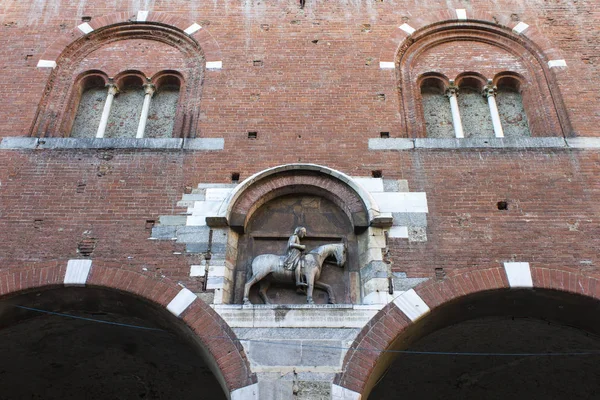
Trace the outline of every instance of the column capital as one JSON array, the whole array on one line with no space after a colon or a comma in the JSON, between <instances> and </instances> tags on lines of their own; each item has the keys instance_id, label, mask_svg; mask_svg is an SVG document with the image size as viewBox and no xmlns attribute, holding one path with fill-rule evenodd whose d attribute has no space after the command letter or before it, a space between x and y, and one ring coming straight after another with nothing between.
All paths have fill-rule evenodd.
<instances>
[{"instance_id":1,"label":"column capital","mask_svg":"<svg viewBox=\"0 0 600 400\"><path fill-rule=\"evenodd\" d=\"M155 92L156 91L156 87L154 84L150 83L144 83L143 86L145 94L148 95L152 96Z\"/></svg>"},{"instance_id":2,"label":"column capital","mask_svg":"<svg viewBox=\"0 0 600 400\"><path fill-rule=\"evenodd\" d=\"M119 90L116 84L112 83L109 83L105 85L108 89L108 94L111 95L116 95L119 91Z\"/></svg>"},{"instance_id":3,"label":"column capital","mask_svg":"<svg viewBox=\"0 0 600 400\"><path fill-rule=\"evenodd\" d=\"M452 84L447 88L445 93L447 97L458 96L459 92L459 87L453 84Z\"/></svg>"},{"instance_id":4,"label":"column capital","mask_svg":"<svg viewBox=\"0 0 600 400\"><path fill-rule=\"evenodd\" d=\"M482 91L482 95L486 98L493 97L495 97L497 93L497 86L494 85L490 83L487 84L487 85L483 87Z\"/></svg>"}]
</instances>

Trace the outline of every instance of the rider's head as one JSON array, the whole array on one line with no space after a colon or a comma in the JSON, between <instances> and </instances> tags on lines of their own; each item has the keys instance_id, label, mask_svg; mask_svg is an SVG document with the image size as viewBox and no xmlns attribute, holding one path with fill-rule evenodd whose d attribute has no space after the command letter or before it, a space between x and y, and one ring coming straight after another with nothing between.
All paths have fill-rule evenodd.
<instances>
[{"instance_id":1,"label":"rider's head","mask_svg":"<svg viewBox=\"0 0 600 400\"><path fill-rule=\"evenodd\" d=\"M300 237L301 238L305 236L306 236L306 229L303 227L300 226L295 229L294 234Z\"/></svg>"}]
</instances>

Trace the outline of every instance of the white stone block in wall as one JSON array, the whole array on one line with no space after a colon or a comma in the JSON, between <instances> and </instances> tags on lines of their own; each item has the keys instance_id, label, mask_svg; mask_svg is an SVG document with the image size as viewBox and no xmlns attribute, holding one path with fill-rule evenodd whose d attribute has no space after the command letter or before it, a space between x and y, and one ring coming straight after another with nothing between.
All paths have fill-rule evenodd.
<instances>
[{"instance_id":1,"label":"white stone block in wall","mask_svg":"<svg viewBox=\"0 0 600 400\"><path fill-rule=\"evenodd\" d=\"M426 303L422 299L412 288L394 300L394 304L410 319L414 322L424 315L428 313L430 309Z\"/></svg>"},{"instance_id":2,"label":"white stone block in wall","mask_svg":"<svg viewBox=\"0 0 600 400\"><path fill-rule=\"evenodd\" d=\"M349 389L339 386L335 384L332 384L331 393L331 400L361 400L361 395Z\"/></svg>"},{"instance_id":3,"label":"white stone block in wall","mask_svg":"<svg viewBox=\"0 0 600 400\"><path fill-rule=\"evenodd\" d=\"M411 26L406 23L404 23L398 28L405 32L409 35L412 35L416 30Z\"/></svg>"},{"instance_id":4,"label":"white stone block in wall","mask_svg":"<svg viewBox=\"0 0 600 400\"><path fill-rule=\"evenodd\" d=\"M406 212L427 213L428 211L427 201L426 197L426 193L422 192L418 192L412 193L402 193L405 197L406 205Z\"/></svg>"},{"instance_id":5,"label":"white stone block in wall","mask_svg":"<svg viewBox=\"0 0 600 400\"><path fill-rule=\"evenodd\" d=\"M232 190L231 188L208 188L207 187L205 197L206 201L221 201L225 200Z\"/></svg>"},{"instance_id":6,"label":"white stone block in wall","mask_svg":"<svg viewBox=\"0 0 600 400\"><path fill-rule=\"evenodd\" d=\"M524 32L529 26L529 25L523 22L519 22L513 29L513 32L520 34Z\"/></svg>"},{"instance_id":7,"label":"white stone block in wall","mask_svg":"<svg viewBox=\"0 0 600 400\"><path fill-rule=\"evenodd\" d=\"M363 298L362 304L365 305L372 305L376 304L383 305L388 304L390 300L390 295L386 292L380 291L376 291L370 293Z\"/></svg>"},{"instance_id":8,"label":"white stone block in wall","mask_svg":"<svg viewBox=\"0 0 600 400\"><path fill-rule=\"evenodd\" d=\"M137 16L137 21L140 22L145 22L147 19L148 13L150 12L146 11L138 11Z\"/></svg>"},{"instance_id":9,"label":"white stone block in wall","mask_svg":"<svg viewBox=\"0 0 600 400\"><path fill-rule=\"evenodd\" d=\"M504 267L506 272L510 287L513 288L529 288L533 287L531 272L529 262L505 262Z\"/></svg>"},{"instance_id":10,"label":"white stone block in wall","mask_svg":"<svg viewBox=\"0 0 600 400\"><path fill-rule=\"evenodd\" d=\"M378 205L381 212L404 212L427 213L428 211L426 193L422 192L386 192L382 193L372 193L372 195Z\"/></svg>"},{"instance_id":11,"label":"white stone block in wall","mask_svg":"<svg viewBox=\"0 0 600 400\"><path fill-rule=\"evenodd\" d=\"M254 384L231 391L230 396L231 400L259 400L259 393L258 384Z\"/></svg>"},{"instance_id":12,"label":"white stone block in wall","mask_svg":"<svg viewBox=\"0 0 600 400\"><path fill-rule=\"evenodd\" d=\"M222 61L207 61L206 64L206 68L209 69L222 69L222 65L223 65ZM220 149L222 149L224 147L221 145Z\"/></svg>"},{"instance_id":13,"label":"white stone block in wall","mask_svg":"<svg viewBox=\"0 0 600 400\"><path fill-rule=\"evenodd\" d=\"M94 31L94 30L89 23L85 22L77 26L84 34L88 34Z\"/></svg>"},{"instance_id":14,"label":"white stone block in wall","mask_svg":"<svg viewBox=\"0 0 600 400\"><path fill-rule=\"evenodd\" d=\"M561 67L567 67L567 64L565 60L563 59L559 59L561 60L552 60L548 61L548 65L550 68Z\"/></svg>"},{"instance_id":15,"label":"white stone block in wall","mask_svg":"<svg viewBox=\"0 0 600 400\"><path fill-rule=\"evenodd\" d=\"M381 248L367 248L367 250L366 251L362 251L359 257L359 261L361 265L365 265L372 261L382 261L383 257Z\"/></svg>"},{"instance_id":16,"label":"white stone block in wall","mask_svg":"<svg viewBox=\"0 0 600 400\"><path fill-rule=\"evenodd\" d=\"M395 69L395 62L391 61L380 61L380 69Z\"/></svg>"},{"instance_id":17,"label":"white stone block in wall","mask_svg":"<svg viewBox=\"0 0 600 400\"><path fill-rule=\"evenodd\" d=\"M64 285L69 286L85 286L91 269L92 264L92 260L86 259L79 260L68 260L67 267L64 280Z\"/></svg>"},{"instance_id":18,"label":"white stone block in wall","mask_svg":"<svg viewBox=\"0 0 600 400\"><path fill-rule=\"evenodd\" d=\"M381 178L359 177L353 177L353 180L360 185L365 189L370 192L384 192L383 179Z\"/></svg>"},{"instance_id":19,"label":"white stone block in wall","mask_svg":"<svg viewBox=\"0 0 600 400\"><path fill-rule=\"evenodd\" d=\"M193 302L193 301L197 299L196 295L188 289L184 288L177 294L167 306L166 309L176 316L180 316Z\"/></svg>"},{"instance_id":20,"label":"white stone block in wall","mask_svg":"<svg viewBox=\"0 0 600 400\"><path fill-rule=\"evenodd\" d=\"M389 231L389 233L388 237L391 238L403 238L407 239L409 237L408 234L408 227L404 226L392 226Z\"/></svg>"},{"instance_id":21,"label":"white stone block in wall","mask_svg":"<svg viewBox=\"0 0 600 400\"><path fill-rule=\"evenodd\" d=\"M215 278L224 278L229 280L233 280L233 271L225 266L226 265L211 265L208 269L208 279Z\"/></svg>"},{"instance_id":22,"label":"white stone block in wall","mask_svg":"<svg viewBox=\"0 0 600 400\"><path fill-rule=\"evenodd\" d=\"M368 248L376 248L380 250L386 247L386 242L384 234L380 234L382 235L374 235L369 237L368 246Z\"/></svg>"},{"instance_id":23,"label":"white stone block in wall","mask_svg":"<svg viewBox=\"0 0 600 400\"><path fill-rule=\"evenodd\" d=\"M57 64L56 63L55 61L51 60L39 60L37 66L37 67L42 68L55 68Z\"/></svg>"},{"instance_id":24,"label":"white stone block in wall","mask_svg":"<svg viewBox=\"0 0 600 400\"><path fill-rule=\"evenodd\" d=\"M202 28L199 24L195 23L194 23L184 30L184 31L186 34L191 35L193 34Z\"/></svg>"},{"instance_id":25,"label":"white stone block in wall","mask_svg":"<svg viewBox=\"0 0 600 400\"><path fill-rule=\"evenodd\" d=\"M201 277L205 276L206 269L205 265L191 265L190 270L190 277Z\"/></svg>"},{"instance_id":26,"label":"white stone block in wall","mask_svg":"<svg viewBox=\"0 0 600 400\"><path fill-rule=\"evenodd\" d=\"M186 226L206 226L206 216L187 216L186 221Z\"/></svg>"},{"instance_id":27,"label":"white stone block in wall","mask_svg":"<svg viewBox=\"0 0 600 400\"><path fill-rule=\"evenodd\" d=\"M191 207L187 210L193 215L212 216L217 215L217 214L222 203L222 200L216 201L208 201L208 197L206 201L196 201L193 207Z\"/></svg>"},{"instance_id":28,"label":"white stone block in wall","mask_svg":"<svg viewBox=\"0 0 600 400\"><path fill-rule=\"evenodd\" d=\"M223 302L223 294L224 292L222 288L216 288L214 291L213 303L216 304L222 304Z\"/></svg>"}]
</instances>

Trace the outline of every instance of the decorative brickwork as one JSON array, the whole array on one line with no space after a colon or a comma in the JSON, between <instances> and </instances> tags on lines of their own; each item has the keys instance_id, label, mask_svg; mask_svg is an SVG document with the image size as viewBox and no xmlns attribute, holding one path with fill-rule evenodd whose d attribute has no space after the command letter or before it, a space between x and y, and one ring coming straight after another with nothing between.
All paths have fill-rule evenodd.
<instances>
[{"instance_id":1,"label":"decorative brickwork","mask_svg":"<svg viewBox=\"0 0 600 400\"><path fill-rule=\"evenodd\" d=\"M491 23L473 20L456 22L449 20L421 28L402 41L395 59L399 91L402 106L401 111L405 118L405 131L407 137L425 137L424 118L420 90L420 82L425 78L429 78L435 74L441 74L447 88L450 79L461 86L460 81L465 78L482 77L484 86L486 79L492 79L495 83L505 75L520 76L524 104L527 112L533 136L572 136L572 130L553 73L548 65L548 58L530 38L516 34L507 28ZM474 58L469 58L467 48L478 55Z\"/></svg>"},{"instance_id":2,"label":"decorative brickwork","mask_svg":"<svg viewBox=\"0 0 600 400\"><path fill-rule=\"evenodd\" d=\"M56 66L52 71L38 109L37 115L30 132L34 136L67 136L70 132L74 117L83 91L82 80L92 74L114 78L118 80L135 73L127 70L134 61L142 70L136 73L143 78L156 76L155 81L165 74L164 70L175 69L175 75L180 75L183 82L173 130L176 137L194 137L199 129L197 128L205 63L204 51L198 42L175 27L148 22L122 22L118 24L102 26L68 44L56 59ZM133 57L137 59L131 61L126 57Z\"/></svg>"}]
</instances>

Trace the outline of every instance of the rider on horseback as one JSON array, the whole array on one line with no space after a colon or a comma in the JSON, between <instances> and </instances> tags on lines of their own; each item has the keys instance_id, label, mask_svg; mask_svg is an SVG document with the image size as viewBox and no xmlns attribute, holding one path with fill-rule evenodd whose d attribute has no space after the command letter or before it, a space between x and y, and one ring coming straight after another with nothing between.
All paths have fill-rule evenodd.
<instances>
[{"instance_id":1,"label":"rider on horseback","mask_svg":"<svg viewBox=\"0 0 600 400\"><path fill-rule=\"evenodd\" d=\"M297 227L288 240L286 257L284 261L284 268L295 272L296 284L297 287L305 287L309 285L302 281L302 267L303 259L302 254L306 247L306 246L300 244L300 239L306 237L306 229L303 227Z\"/></svg>"}]
</instances>

